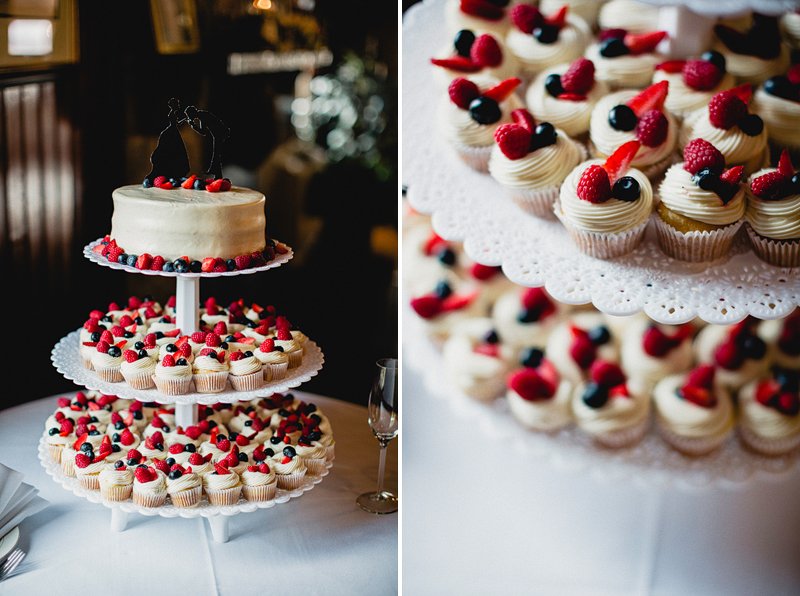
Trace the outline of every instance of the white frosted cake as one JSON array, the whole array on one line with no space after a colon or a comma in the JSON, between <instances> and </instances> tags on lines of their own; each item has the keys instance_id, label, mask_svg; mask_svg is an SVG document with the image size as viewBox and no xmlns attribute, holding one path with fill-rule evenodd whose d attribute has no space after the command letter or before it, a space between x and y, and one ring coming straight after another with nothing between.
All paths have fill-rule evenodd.
<instances>
[{"instance_id":1,"label":"white frosted cake","mask_svg":"<svg viewBox=\"0 0 800 596\"><path fill-rule=\"evenodd\" d=\"M265 196L254 190L238 187L222 192L179 188L167 189L129 185L113 190L114 207L110 237L129 253L159 255L169 260L185 256L195 259L214 257L227 259L264 250L266 245L265 234Z\"/></svg>"}]
</instances>

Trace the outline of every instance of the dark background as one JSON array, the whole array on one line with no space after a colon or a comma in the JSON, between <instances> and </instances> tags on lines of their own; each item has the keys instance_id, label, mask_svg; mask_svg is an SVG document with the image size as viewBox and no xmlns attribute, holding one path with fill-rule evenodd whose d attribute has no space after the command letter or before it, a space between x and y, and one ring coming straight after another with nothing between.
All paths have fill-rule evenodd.
<instances>
[{"instance_id":1,"label":"dark background","mask_svg":"<svg viewBox=\"0 0 800 596\"><path fill-rule=\"evenodd\" d=\"M259 33L262 18L224 9L235 4L198 1L202 50L189 55L160 55L155 46L149 2L79 2L80 62L70 66L0 73L0 197L2 201L0 257L6 281L1 307L8 332L1 357L10 368L11 387L0 397L0 409L48 395L78 389L59 375L48 361L51 348L62 336L79 327L93 308L105 309L110 301L124 302L130 294L150 294L163 303L174 291L174 280L122 273L87 262L81 254L84 245L110 231L113 188L139 182L149 169L149 155L166 120L167 100L173 96L214 112L233 130L223 164L236 167L232 183L255 187L266 194L268 234L288 241L303 258L263 274L201 281L201 298L213 295L223 304L243 296L244 300L275 305L322 347L326 357L325 369L302 389L365 404L376 359L397 356L396 238L397 218L396 137L397 5L363 0L317 1L314 11L335 61L332 72L348 51L378 63L387 75L386 128L382 141L384 161L392 166L379 173L355 160L326 164L310 177L301 194L294 191L292 176L283 171L275 188L260 187L258 173L276 149L292 141L294 133L285 107L293 96L296 73L229 76L226 71L228 52L270 49ZM67 149L57 156L74 176L55 185L29 183L31 143L41 143L44 156L48 141L43 130L20 139L14 133L15 89L40 86L54 88L57 125L68 129ZM72 233L66 240L44 224L44 237L13 229L13 201L25 200L28 226L45 216L36 209L59 193L74 197L75 217L65 223ZM299 199L301 213L322 223L313 234L269 216ZM27 119L43 116L46 105L21 110ZM22 193L13 178L25 174Z\"/></svg>"}]
</instances>

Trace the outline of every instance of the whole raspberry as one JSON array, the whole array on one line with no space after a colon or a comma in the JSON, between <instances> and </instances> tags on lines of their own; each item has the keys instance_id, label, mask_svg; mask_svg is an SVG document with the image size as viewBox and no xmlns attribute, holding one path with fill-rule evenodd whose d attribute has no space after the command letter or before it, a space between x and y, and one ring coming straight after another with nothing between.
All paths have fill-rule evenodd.
<instances>
[{"instance_id":1,"label":"whole raspberry","mask_svg":"<svg viewBox=\"0 0 800 596\"><path fill-rule=\"evenodd\" d=\"M504 155L512 160L520 159L528 155L531 142L531 133L526 130L522 127L516 124L504 124L497 128L494 136L499 148Z\"/></svg>"},{"instance_id":2,"label":"whole raspberry","mask_svg":"<svg viewBox=\"0 0 800 596\"><path fill-rule=\"evenodd\" d=\"M716 172L721 172L724 167L725 163L724 157L720 151L706 140L697 138L690 141L684 148L684 169L693 175L706 167Z\"/></svg>"},{"instance_id":3,"label":"whole raspberry","mask_svg":"<svg viewBox=\"0 0 800 596\"><path fill-rule=\"evenodd\" d=\"M160 255L155 255L153 259L150 269L154 271L160 271L163 267L165 263L165 258Z\"/></svg>"},{"instance_id":4,"label":"whole raspberry","mask_svg":"<svg viewBox=\"0 0 800 596\"><path fill-rule=\"evenodd\" d=\"M484 34L477 37L470 49L470 56L472 61L480 66L489 67L497 67L502 63L503 59L502 51L497 41L492 36Z\"/></svg>"},{"instance_id":5,"label":"whole raspberry","mask_svg":"<svg viewBox=\"0 0 800 596\"><path fill-rule=\"evenodd\" d=\"M590 370L590 378L596 383L604 387L613 387L621 384L625 382L625 376L618 365L604 361L596 360L592 364Z\"/></svg>"},{"instance_id":6,"label":"whole raspberry","mask_svg":"<svg viewBox=\"0 0 800 596\"><path fill-rule=\"evenodd\" d=\"M636 131L637 138L641 141L642 144L648 147L656 147L664 143L667 137L668 131L668 121L665 115L659 110L650 110L643 115L639 120L637 124Z\"/></svg>"},{"instance_id":7,"label":"whole raspberry","mask_svg":"<svg viewBox=\"0 0 800 596\"><path fill-rule=\"evenodd\" d=\"M518 29L524 33L531 34L535 28L542 24L543 18L539 10L534 6L523 4L517 4L511 11L511 21Z\"/></svg>"},{"instance_id":8,"label":"whole raspberry","mask_svg":"<svg viewBox=\"0 0 800 596\"><path fill-rule=\"evenodd\" d=\"M689 60L685 64L682 70L684 83L691 88L697 90L710 90L717 86L722 78L723 72L713 63L703 60Z\"/></svg>"},{"instance_id":9,"label":"whole raspberry","mask_svg":"<svg viewBox=\"0 0 800 596\"><path fill-rule=\"evenodd\" d=\"M195 343L201 344L206 342L205 341L206 334L205 332L197 331L199 332L194 332L191 336L191 341Z\"/></svg>"},{"instance_id":10,"label":"whole raspberry","mask_svg":"<svg viewBox=\"0 0 800 596\"><path fill-rule=\"evenodd\" d=\"M709 114L709 119L712 125L718 128L728 130L737 124L743 117L747 115L747 105L735 95L727 91L725 91L713 96L708 106Z\"/></svg>"},{"instance_id":11,"label":"whole raspberry","mask_svg":"<svg viewBox=\"0 0 800 596\"><path fill-rule=\"evenodd\" d=\"M135 351L128 349L126 349L123 353L123 357L128 363L132 363L137 361L138 359L138 355Z\"/></svg>"},{"instance_id":12,"label":"whole raspberry","mask_svg":"<svg viewBox=\"0 0 800 596\"><path fill-rule=\"evenodd\" d=\"M81 452L76 455L74 464L79 468L86 468L91 462L91 460L85 453Z\"/></svg>"},{"instance_id":13,"label":"whole raspberry","mask_svg":"<svg viewBox=\"0 0 800 596\"><path fill-rule=\"evenodd\" d=\"M451 100L454 104L463 109L468 109L471 102L475 99L480 96L480 90L476 84L466 79L460 77L453 80L448 88L448 92Z\"/></svg>"},{"instance_id":14,"label":"whole raspberry","mask_svg":"<svg viewBox=\"0 0 800 596\"><path fill-rule=\"evenodd\" d=\"M561 84L565 91L583 95L589 92L594 85L594 78L595 68L593 63L586 58L581 57L574 61L563 75L561 75Z\"/></svg>"},{"instance_id":15,"label":"whole raspberry","mask_svg":"<svg viewBox=\"0 0 800 596\"><path fill-rule=\"evenodd\" d=\"M240 255L235 257L234 261L238 270L243 270L251 267L251 258L249 254L245 255Z\"/></svg>"},{"instance_id":16,"label":"whole raspberry","mask_svg":"<svg viewBox=\"0 0 800 596\"><path fill-rule=\"evenodd\" d=\"M588 201L592 203L601 203L607 201L611 196L611 189L608 174L601 166L594 164L588 167L583 173L578 183L577 190L577 194L580 199Z\"/></svg>"}]
</instances>

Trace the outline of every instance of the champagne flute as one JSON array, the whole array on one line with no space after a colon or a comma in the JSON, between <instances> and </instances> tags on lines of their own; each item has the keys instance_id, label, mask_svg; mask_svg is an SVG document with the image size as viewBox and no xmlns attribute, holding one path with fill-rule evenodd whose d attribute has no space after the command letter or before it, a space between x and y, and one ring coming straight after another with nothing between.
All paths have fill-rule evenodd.
<instances>
[{"instance_id":1,"label":"champagne flute","mask_svg":"<svg viewBox=\"0 0 800 596\"><path fill-rule=\"evenodd\" d=\"M384 514L396 512L398 508L398 498L390 492L384 490L384 477L386 454L386 448L391 440L397 435L399 414L398 378L397 359L389 358L376 361L378 370L375 376L369 398L368 407L368 422L380 445L380 453L377 491L361 494L356 501L359 506L366 511L378 514Z\"/></svg>"}]
</instances>

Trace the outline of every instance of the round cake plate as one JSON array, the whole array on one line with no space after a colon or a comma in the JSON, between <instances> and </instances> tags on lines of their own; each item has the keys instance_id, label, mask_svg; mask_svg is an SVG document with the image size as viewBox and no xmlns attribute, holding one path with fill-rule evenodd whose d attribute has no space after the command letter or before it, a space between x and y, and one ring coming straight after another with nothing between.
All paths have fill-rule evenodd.
<instances>
[{"instance_id":1,"label":"round cake plate","mask_svg":"<svg viewBox=\"0 0 800 596\"><path fill-rule=\"evenodd\" d=\"M445 239L463 242L467 256L485 265L500 266L511 281L524 286L544 286L555 299L568 304L592 304L601 311L613 315L627 315L642 311L657 322L677 324L699 317L710 323L730 324L752 315L766 320L786 317L800 302L800 268L778 268L762 262L748 248L744 238L728 261L708 264L688 264L667 257L659 250L652 228L640 247L630 255L607 261L588 257L579 251L559 222L542 220L526 214L504 195L502 187L489 175L476 172L462 163L437 131L437 106L447 98L445 90L435 83L429 59L442 49L443 1L425 0L405 13L403 29L403 100L405 117L403 121L403 183L408 186L408 200L415 210L433 215L433 228Z\"/></svg>"},{"instance_id":2,"label":"round cake plate","mask_svg":"<svg viewBox=\"0 0 800 596\"><path fill-rule=\"evenodd\" d=\"M148 270L144 270L114 262L110 262L92 250L102 242L102 238L90 243L84 247L83 252L85 258L99 265L126 272L153 276L195 278L230 277L257 273L279 267L293 258L293 251L290 247L276 240L280 244L288 250L285 254L279 254L264 266L232 271L220 272L182 273Z\"/></svg>"},{"instance_id":3,"label":"round cake plate","mask_svg":"<svg viewBox=\"0 0 800 596\"><path fill-rule=\"evenodd\" d=\"M299 488L289 491L278 488L275 499L264 502L252 502L241 499L236 505L224 506L210 505L204 496L198 506L191 508L184 508L168 505L156 508L141 507L131 501L121 502L111 502L103 499L100 492L84 488L77 479L65 476L59 465L50 458L46 443L41 437L38 446L38 456L41 464L54 481L77 496L110 508L112 512L111 528L117 531L125 531L129 513L137 513L147 516L177 517L190 518L207 517L215 542L227 542L229 537L228 528L228 518L233 515L255 511L259 509L267 509L299 497L311 490L327 476L333 466L333 461L327 462L327 470L319 476L307 475Z\"/></svg>"},{"instance_id":4,"label":"round cake plate","mask_svg":"<svg viewBox=\"0 0 800 596\"><path fill-rule=\"evenodd\" d=\"M78 346L80 330L75 330L60 340L52 350L51 359L58 372L68 379L81 386L109 395L114 395L127 399L134 399L144 402L152 402L183 405L198 404L230 403L249 400L277 393L282 393L299 386L318 374L324 364L324 355L315 342L309 340L304 344L305 351L301 365L294 369L290 369L284 379L267 383L257 390L245 392L236 392L227 384L225 392L209 394L193 392L178 396L166 396L155 389L143 390L133 389L123 382L117 383L107 383L98 378L95 373L83 367Z\"/></svg>"},{"instance_id":5,"label":"round cake plate","mask_svg":"<svg viewBox=\"0 0 800 596\"><path fill-rule=\"evenodd\" d=\"M491 441L512 446L532 462L546 461L556 469L568 472L587 473L601 481L631 483L646 489L659 486L674 486L687 491L715 488L739 489L756 480L777 481L788 475L800 472L800 448L782 457L765 457L743 448L737 436L733 436L718 450L709 456L692 458L684 456L669 447L652 427L641 442L634 447L616 450L600 447L574 425L554 434L531 431L519 424L513 416L505 399L497 399L490 403L479 402L457 391L442 373L444 365L441 355L425 337L422 328L409 315L405 335L407 348L404 352L407 364L422 378L428 393L438 399L444 400L454 412L474 426L477 420L482 434ZM411 407L425 407L419 403Z\"/></svg>"}]
</instances>

